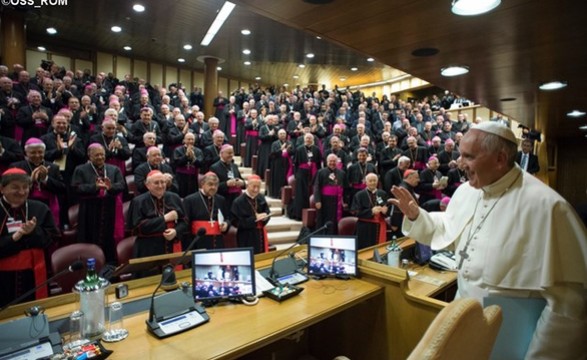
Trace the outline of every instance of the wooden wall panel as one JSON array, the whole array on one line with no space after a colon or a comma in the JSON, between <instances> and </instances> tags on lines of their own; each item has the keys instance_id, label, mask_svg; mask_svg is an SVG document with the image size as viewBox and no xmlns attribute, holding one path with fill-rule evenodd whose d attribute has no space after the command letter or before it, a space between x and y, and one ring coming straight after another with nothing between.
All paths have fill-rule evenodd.
<instances>
[{"instance_id":1,"label":"wooden wall panel","mask_svg":"<svg viewBox=\"0 0 587 360\"><path fill-rule=\"evenodd\" d=\"M75 59L75 66L73 70L75 71L80 70L90 69L92 72L93 74L93 62L91 61L79 59Z\"/></svg>"},{"instance_id":2,"label":"wooden wall panel","mask_svg":"<svg viewBox=\"0 0 587 360\"><path fill-rule=\"evenodd\" d=\"M147 71L147 62L145 61L137 60L133 60L133 77L137 77L141 79L145 79L146 80L148 76Z\"/></svg>"},{"instance_id":3,"label":"wooden wall panel","mask_svg":"<svg viewBox=\"0 0 587 360\"><path fill-rule=\"evenodd\" d=\"M168 89L169 84L176 83L178 82L177 73L177 68L175 67L169 66L165 66L165 75L164 82L165 82L164 86Z\"/></svg>"},{"instance_id":4,"label":"wooden wall panel","mask_svg":"<svg viewBox=\"0 0 587 360\"><path fill-rule=\"evenodd\" d=\"M576 150L584 147L584 141L580 139L575 141L562 141L558 142L558 153L556 165L557 175L556 190L573 205L583 204L587 202L586 186L587 182L587 152Z\"/></svg>"},{"instance_id":5,"label":"wooden wall panel","mask_svg":"<svg viewBox=\"0 0 587 360\"><path fill-rule=\"evenodd\" d=\"M163 65L159 64L151 63L150 66L150 76L148 80L153 86L157 85L161 86L163 82Z\"/></svg>"},{"instance_id":6,"label":"wooden wall panel","mask_svg":"<svg viewBox=\"0 0 587 360\"><path fill-rule=\"evenodd\" d=\"M122 80L124 79L125 75L130 74L132 74L131 67L131 60L132 59L124 57L118 56L116 58L116 77Z\"/></svg>"},{"instance_id":7,"label":"wooden wall panel","mask_svg":"<svg viewBox=\"0 0 587 360\"><path fill-rule=\"evenodd\" d=\"M107 74L111 72L113 72L113 59L112 55L106 53L98 52L96 57L97 59L97 72L104 72Z\"/></svg>"},{"instance_id":8,"label":"wooden wall panel","mask_svg":"<svg viewBox=\"0 0 587 360\"><path fill-rule=\"evenodd\" d=\"M47 58L47 53L33 50L26 50L26 63L25 68L32 78L33 77L36 71L36 70L40 65L42 60L48 59Z\"/></svg>"}]
</instances>

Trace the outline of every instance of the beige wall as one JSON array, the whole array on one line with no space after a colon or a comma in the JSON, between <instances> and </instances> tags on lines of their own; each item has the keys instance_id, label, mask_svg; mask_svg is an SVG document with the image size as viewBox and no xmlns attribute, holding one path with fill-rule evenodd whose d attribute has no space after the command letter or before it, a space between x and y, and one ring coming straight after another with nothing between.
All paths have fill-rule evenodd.
<instances>
[{"instance_id":1,"label":"beige wall","mask_svg":"<svg viewBox=\"0 0 587 360\"><path fill-rule=\"evenodd\" d=\"M147 70L147 62L145 61L137 60L133 60L133 77L137 77L141 79L145 79L145 81L148 77Z\"/></svg>"},{"instance_id":2,"label":"beige wall","mask_svg":"<svg viewBox=\"0 0 587 360\"><path fill-rule=\"evenodd\" d=\"M75 59L75 66L74 71L78 70L91 69L89 70L93 72L93 62L87 60Z\"/></svg>"},{"instance_id":3,"label":"beige wall","mask_svg":"<svg viewBox=\"0 0 587 360\"><path fill-rule=\"evenodd\" d=\"M31 77L35 75L36 70L40 65L42 60L46 60L47 58L47 53L33 50L26 50L26 63L25 67L27 71L31 76Z\"/></svg>"},{"instance_id":4,"label":"beige wall","mask_svg":"<svg viewBox=\"0 0 587 360\"><path fill-rule=\"evenodd\" d=\"M177 73L178 72L176 67L169 66L165 66L165 76L164 80L165 84L164 84L167 89L169 85L169 84L178 82Z\"/></svg>"},{"instance_id":5,"label":"beige wall","mask_svg":"<svg viewBox=\"0 0 587 360\"><path fill-rule=\"evenodd\" d=\"M120 79L123 79L126 74L130 74L132 75L131 63L131 59L125 57L117 56L116 59L116 77Z\"/></svg>"},{"instance_id":6,"label":"beige wall","mask_svg":"<svg viewBox=\"0 0 587 360\"><path fill-rule=\"evenodd\" d=\"M113 56L109 54L100 52L98 52L96 56L97 60L97 72L104 72L107 74L111 72L114 72L113 65Z\"/></svg>"},{"instance_id":7,"label":"beige wall","mask_svg":"<svg viewBox=\"0 0 587 360\"><path fill-rule=\"evenodd\" d=\"M191 71L186 69L180 69L180 75L179 82L185 87L187 94L185 95L189 96L189 92L190 94L192 88Z\"/></svg>"},{"instance_id":8,"label":"beige wall","mask_svg":"<svg viewBox=\"0 0 587 360\"><path fill-rule=\"evenodd\" d=\"M56 63L57 65L65 67L66 70L73 70L73 62L71 58L59 55L53 54L50 53L50 59Z\"/></svg>"},{"instance_id":9,"label":"beige wall","mask_svg":"<svg viewBox=\"0 0 587 360\"><path fill-rule=\"evenodd\" d=\"M163 65L159 64L151 63L150 66L150 76L148 80L151 84L152 85L157 85L161 86L163 82Z\"/></svg>"},{"instance_id":10,"label":"beige wall","mask_svg":"<svg viewBox=\"0 0 587 360\"><path fill-rule=\"evenodd\" d=\"M194 71L194 82L193 86L198 87L203 89L204 85L204 72Z\"/></svg>"},{"instance_id":11,"label":"beige wall","mask_svg":"<svg viewBox=\"0 0 587 360\"><path fill-rule=\"evenodd\" d=\"M226 97L229 92L228 83L228 79L224 77L218 77L218 91L222 91L224 96Z\"/></svg>"}]
</instances>

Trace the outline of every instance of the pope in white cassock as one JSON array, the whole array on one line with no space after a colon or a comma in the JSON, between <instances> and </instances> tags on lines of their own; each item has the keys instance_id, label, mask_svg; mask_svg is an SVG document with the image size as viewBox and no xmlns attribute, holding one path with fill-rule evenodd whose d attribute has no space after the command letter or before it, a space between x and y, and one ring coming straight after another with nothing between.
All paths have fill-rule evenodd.
<instances>
[{"instance_id":1,"label":"pope in white cassock","mask_svg":"<svg viewBox=\"0 0 587 360\"><path fill-rule=\"evenodd\" d=\"M404 234L435 249L443 249L454 242L458 267L458 297L473 297L483 303L483 298L497 296L545 299L547 304L542 312L526 354L526 359L587 359L587 231L569 203L550 188L515 164L517 142L514 134L508 127L492 122L484 122L474 127L461 139L460 152L469 181L458 188L445 212L429 213L419 208L407 190L395 186L392 192L397 197L393 201L405 215L402 229Z\"/></svg>"}]
</instances>

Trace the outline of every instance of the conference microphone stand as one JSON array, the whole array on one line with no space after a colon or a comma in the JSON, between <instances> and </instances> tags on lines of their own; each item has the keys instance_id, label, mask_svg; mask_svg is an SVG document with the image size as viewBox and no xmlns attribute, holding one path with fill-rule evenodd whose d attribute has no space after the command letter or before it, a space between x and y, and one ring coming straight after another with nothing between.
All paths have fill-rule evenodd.
<instances>
[{"instance_id":1,"label":"conference microphone stand","mask_svg":"<svg viewBox=\"0 0 587 360\"><path fill-rule=\"evenodd\" d=\"M283 250L273 258L270 271L269 273L269 277L273 282L277 282L277 277L280 275L276 273L275 268L275 264L277 259L297 245L301 245L305 244L308 239L313 236L325 230L334 224L330 220L321 227L300 239L296 240L292 245Z\"/></svg>"}]
</instances>

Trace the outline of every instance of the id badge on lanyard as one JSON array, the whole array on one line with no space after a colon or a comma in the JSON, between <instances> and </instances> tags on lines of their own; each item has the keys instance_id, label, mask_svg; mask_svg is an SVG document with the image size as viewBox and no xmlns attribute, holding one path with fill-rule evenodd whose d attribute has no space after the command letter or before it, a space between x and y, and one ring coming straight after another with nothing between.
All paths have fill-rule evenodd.
<instances>
[{"instance_id":1,"label":"id badge on lanyard","mask_svg":"<svg viewBox=\"0 0 587 360\"><path fill-rule=\"evenodd\" d=\"M6 224L9 235L10 234L17 232L22 226L22 222L21 220L15 221L15 219L11 217L10 216L7 220Z\"/></svg>"}]
</instances>

